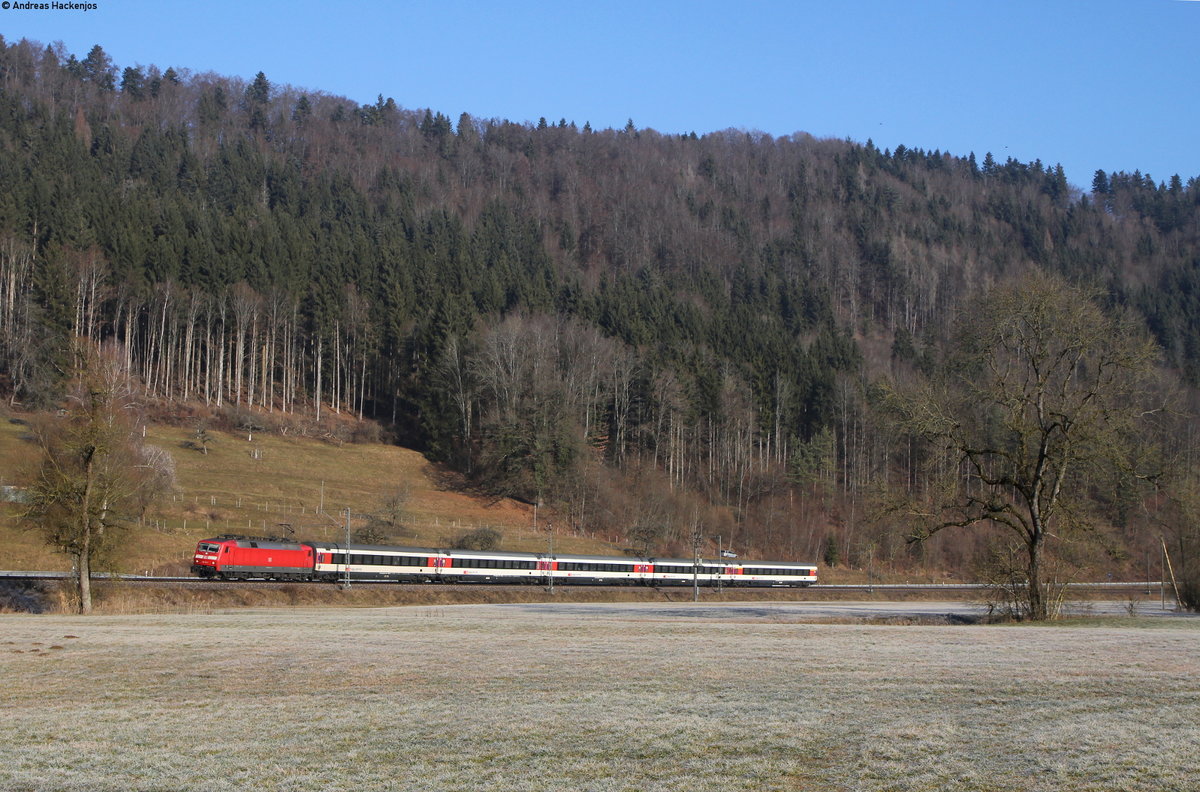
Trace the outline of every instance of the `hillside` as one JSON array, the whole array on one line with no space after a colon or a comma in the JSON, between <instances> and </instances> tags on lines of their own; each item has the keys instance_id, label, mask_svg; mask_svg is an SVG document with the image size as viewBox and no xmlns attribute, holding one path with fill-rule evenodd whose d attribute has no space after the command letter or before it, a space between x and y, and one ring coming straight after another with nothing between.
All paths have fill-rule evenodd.
<instances>
[{"instance_id":1,"label":"hillside","mask_svg":"<svg viewBox=\"0 0 1200 792\"><path fill-rule=\"evenodd\" d=\"M1162 376L1195 388L1200 368L1200 180L1099 171L1089 189L1070 185L1057 165L939 151L733 130L673 136L642 128L596 129L564 119L523 123L405 108L389 97L365 106L313 89L190 72L185 66L118 66L99 45L83 55L33 42L0 42L0 392L27 410L57 406L69 376L71 343L79 338L116 347L157 413L182 426L195 409L214 425L287 444L299 434L334 441L387 438L452 471L473 491L544 504L576 530L659 553L680 553L696 529L764 557L810 559L827 554L853 566L968 570L987 550L985 541L939 537L916 548L905 543L911 527L877 517L879 492L920 480L923 457L890 430L876 398L883 383L932 377L944 368L956 319L980 292L1044 272L1094 291L1108 311L1134 316L1162 347ZM1124 519L1142 512L1123 502L1097 518L1120 530L1119 545L1097 563L1127 566L1156 547L1154 529ZM229 520L285 521L241 509Z\"/></svg>"},{"instance_id":2,"label":"hillside","mask_svg":"<svg viewBox=\"0 0 1200 792\"><path fill-rule=\"evenodd\" d=\"M420 454L388 444L340 444L314 439L261 434L253 437L212 430L207 455L195 447L190 430L156 424L148 429L145 442L168 450L175 461L178 482L174 493L147 513L142 523L133 525L125 559L113 569L127 573L185 574L198 539L224 532L258 535L281 535L289 525L297 538L336 539L344 534L344 508L352 511L351 531L360 532L368 524L368 513L388 521L395 515L396 525L377 529L377 541L436 547L445 547L467 532L484 526L500 532L505 550L545 551L552 536L556 551L620 553L620 548L600 539L553 527L554 514L544 515L536 531L532 506L509 500L470 495L447 488L443 476ZM18 530L12 504L0 504L0 540L5 548L4 568L50 570L69 569L69 559L44 547L35 533ZM0 485L9 484L34 455L19 417L0 412L4 420L0 430Z\"/></svg>"}]
</instances>

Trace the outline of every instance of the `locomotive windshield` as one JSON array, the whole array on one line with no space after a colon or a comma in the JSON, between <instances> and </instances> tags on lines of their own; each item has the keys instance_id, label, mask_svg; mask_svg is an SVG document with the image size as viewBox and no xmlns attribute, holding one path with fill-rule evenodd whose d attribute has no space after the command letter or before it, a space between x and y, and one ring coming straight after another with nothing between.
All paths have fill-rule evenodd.
<instances>
[{"instance_id":1,"label":"locomotive windshield","mask_svg":"<svg viewBox=\"0 0 1200 792\"><path fill-rule=\"evenodd\" d=\"M201 542L198 549L202 552L215 553L219 552L220 546L215 544Z\"/></svg>"}]
</instances>

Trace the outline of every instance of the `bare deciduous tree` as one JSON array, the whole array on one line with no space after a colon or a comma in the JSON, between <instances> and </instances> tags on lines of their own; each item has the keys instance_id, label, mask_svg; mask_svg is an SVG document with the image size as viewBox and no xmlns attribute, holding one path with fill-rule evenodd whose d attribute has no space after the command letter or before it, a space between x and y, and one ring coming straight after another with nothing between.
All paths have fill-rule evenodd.
<instances>
[{"instance_id":1,"label":"bare deciduous tree","mask_svg":"<svg viewBox=\"0 0 1200 792\"><path fill-rule=\"evenodd\" d=\"M413 534L403 526L408 513L408 505L413 491L409 481L401 481L394 486L376 510L368 515L366 525L356 533L357 540L365 543L376 544L394 540L398 537Z\"/></svg>"},{"instance_id":2,"label":"bare deciduous tree","mask_svg":"<svg viewBox=\"0 0 1200 792\"><path fill-rule=\"evenodd\" d=\"M40 531L49 545L71 557L79 612L92 612L91 577L93 563L116 544L124 526L162 487L173 485L173 464L162 449L143 448L134 423L132 390L120 353L112 349L100 350L86 341L77 356L81 363L74 392L65 409L37 424L36 434L43 456L29 487L30 502L23 518L25 523Z\"/></svg>"},{"instance_id":3,"label":"bare deciduous tree","mask_svg":"<svg viewBox=\"0 0 1200 792\"><path fill-rule=\"evenodd\" d=\"M905 504L916 523L912 539L922 540L945 528L997 524L1012 531L1023 547L1025 562L1021 615L1040 620L1054 615L1054 597L1044 571L1048 543L1068 541L1073 531L1086 526L1089 483L1137 473L1130 461L1138 424L1147 415L1145 386L1156 359L1156 348L1135 324L1108 316L1082 292L1048 276L1039 276L1012 287L997 287L974 304L964 316L956 352L940 382L916 391L889 394L908 431L930 443L929 460L943 475L930 475L925 491Z\"/></svg>"}]
</instances>

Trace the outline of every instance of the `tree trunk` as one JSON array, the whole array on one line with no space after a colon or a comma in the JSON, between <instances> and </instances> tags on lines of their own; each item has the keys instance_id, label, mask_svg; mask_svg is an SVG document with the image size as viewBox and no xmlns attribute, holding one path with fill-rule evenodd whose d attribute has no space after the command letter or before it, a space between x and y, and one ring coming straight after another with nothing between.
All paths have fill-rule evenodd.
<instances>
[{"instance_id":1,"label":"tree trunk","mask_svg":"<svg viewBox=\"0 0 1200 792\"><path fill-rule=\"evenodd\" d=\"M316 370L315 397L314 401L315 405L316 420L319 425L321 419L322 379L322 362L323 358L322 349L322 339L318 336L316 348Z\"/></svg>"},{"instance_id":2,"label":"tree trunk","mask_svg":"<svg viewBox=\"0 0 1200 792\"><path fill-rule=\"evenodd\" d=\"M92 603L90 583L90 536L85 535L83 539L83 546L81 552L76 556L75 573L75 585L79 603L79 613L86 615L92 613Z\"/></svg>"},{"instance_id":3,"label":"tree trunk","mask_svg":"<svg viewBox=\"0 0 1200 792\"><path fill-rule=\"evenodd\" d=\"M95 481L94 470L96 449L93 445L87 452L83 473L84 477L84 489L81 507L81 518L80 546L75 567L79 600L79 612L86 615L91 613L92 607L90 584L90 562L92 530L91 519L91 506Z\"/></svg>"},{"instance_id":4,"label":"tree trunk","mask_svg":"<svg viewBox=\"0 0 1200 792\"><path fill-rule=\"evenodd\" d=\"M1027 543L1029 558L1027 587L1027 593L1029 612L1029 619L1037 621L1045 621L1049 615L1048 605L1041 577L1041 569L1042 553L1045 535L1041 530L1036 529Z\"/></svg>"}]
</instances>

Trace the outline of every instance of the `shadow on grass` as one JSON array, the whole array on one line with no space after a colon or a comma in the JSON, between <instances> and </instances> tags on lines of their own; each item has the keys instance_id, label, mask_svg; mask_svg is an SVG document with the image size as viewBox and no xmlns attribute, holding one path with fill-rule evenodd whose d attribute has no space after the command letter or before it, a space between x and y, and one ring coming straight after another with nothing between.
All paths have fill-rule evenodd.
<instances>
[{"instance_id":1,"label":"shadow on grass","mask_svg":"<svg viewBox=\"0 0 1200 792\"><path fill-rule=\"evenodd\" d=\"M43 581L31 580L0 580L0 612L40 614L56 612L58 608L57 595L54 587Z\"/></svg>"},{"instance_id":2,"label":"shadow on grass","mask_svg":"<svg viewBox=\"0 0 1200 792\"><path fill-rule=\"evenodd\" d=\"M972 625L1003 623L1007 621L993 616L949 613L950 614L911 614L877 617L867 617L859 619L859 623L874 625L907 625L930 626L949 626Z\"/></svg>"}]
</instances>

